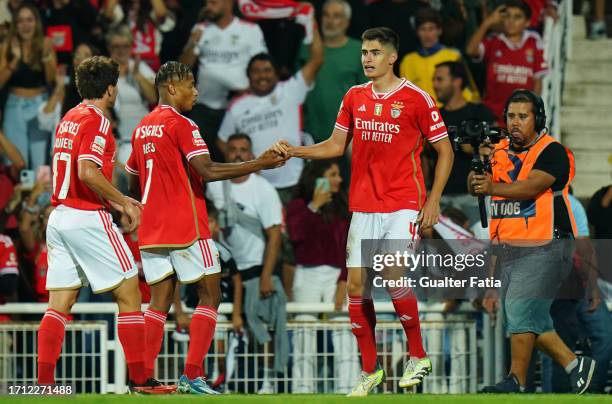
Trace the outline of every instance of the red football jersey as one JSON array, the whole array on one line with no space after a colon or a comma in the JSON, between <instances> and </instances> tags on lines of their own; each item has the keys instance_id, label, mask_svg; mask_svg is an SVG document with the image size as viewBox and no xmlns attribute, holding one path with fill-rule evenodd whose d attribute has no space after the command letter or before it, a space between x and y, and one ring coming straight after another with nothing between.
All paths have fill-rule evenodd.
<instances>
[{"instance_id":1,"label":"red football jersey","mask_svg":"<svg viewBox=\"0 0 612 404\"><path fill-rule=\"evenodd\" d=\"M0 234L0 275L15 274L19 273L18 269L18 265L16 249L13 243L11 238L5 235Z\"/></svg>"},{"instance_id":2,"label":"red football jersey","mask_svg":"<svg viewBox=\"0 0 612 404\"><path fill-rule=\"evenodd\" d=\"M189 164L189 160L195 156L209 153L208 148L202 137L196 124L176 111L172 106L157 106L153 111L146 115L136 128L132 137L132 152L126 164L126 170L132 174L138 175L144 208L138 233L140 248L169 247L187 247L198 239L206 239L210 238L202 179Z\"/></svg>"},{"instance_id":3,"label":"red football jersey","mask_svg":"<svg viewBox=\"0 0 612 404\"><path fill-rule=\"evenodd\" d=\"M52 168L53 174L53 192L51 201L54 206L63 205L82 210L94 210L108 208L108 203L81 181L78 176L78 160L90 160L97 164L108 181L111 181L116 149L116 144L110 126L110 122L104 115L102 111L93 105L81 103L67 112L60 122L57 127L53 152Z\"/></svg>"},{"instance_id":4,"label":"red football jersey","mask_svg":"<svg viewBox=\"0 0 612 404\"><path fill-rule=\"evenodd\" d=\"M505 125L503 121L503 110L506 102L514 90L522 88L532 90L534 89L534 79L539 78L547 73L547 67L543 53L543 42L538 33L531 31L525 31L522 41L519 45L512 44L504 34L496 34L486 39L481 43L479 52L486 65L486 89L483 103L491 109L499 123Z\"/></svg>"},{"instance_id":5,"label":"red football jersey","mask_svg":"<svg viewBox=\"0 0 612 404\"><path fill-rule=\"evenodd\" d=\"M435 102L430 95L404 78L397 88L385 94L378 94L373 91L372 82L350 88L343 99L335 127L352 135L352 170L349 197L349 207L351 211L364 212L391 212L403 209L421 210L426 198L426 192L421 167L420 156L425 138L431 142L436 142L448 136L446 128Z\"/></svg>"}]
</instances>

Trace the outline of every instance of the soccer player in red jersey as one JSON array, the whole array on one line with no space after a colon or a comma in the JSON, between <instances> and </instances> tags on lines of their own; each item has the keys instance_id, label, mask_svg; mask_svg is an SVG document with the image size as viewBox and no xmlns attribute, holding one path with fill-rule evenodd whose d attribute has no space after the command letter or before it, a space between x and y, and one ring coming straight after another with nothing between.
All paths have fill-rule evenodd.
<instances>
[{"instance_id":1,"label":"soccer player in red jersey","mask_svg":"<svg viewBox=\"0 0 612 404\"><path fill-rule=\"evenodd\" d=\"M48 268L46 287L49 292L49 306L38 329L38 384L53 384L55 367L60 354L68 315L81 287L88 282L95 294L111 290L119 307L118 324L118 338L124 350L129 372L129 387L131 392L157 392L153 383L146 378L142 348L144 336L144 318L140 307L141 301L136 267L133 258L118 229L113 223L109 212L110 206L127 217L131 230L140 224L141 204L119 192L111 183L116 147L109 120L106 116L116 100L119 68L116 62L104 57L92 57L82 62L76 70L77 89L84 99L82 103L68 111L57 126L53 155L53 181L52 204L56 207L50 215L47 226Z\"/></svg>"},{"instance_id":2,"label":"soccer player in red jersey","mask_svg":"<svg viewBox=\"0 0 612 404\"><path fill-rule=\"evenodd\" d=\"M145 350L147 374L152 377L155 361L160 349L166 317L171 306L177 281L183 283L198 283L199 302L193 314L190 326L190 341L184 372L179 381L179 392L194 394L219 394L208 386L203 376L202 363L213 339L220 296L220 265L215 244L210 235L202 180L213 181L243 176L264 169L275 168L283 164L286 159L270 149L255 160L239 163L215 163L210 158L208 148L196 124L181 114L192 109L198 94L190 66L176 62L166 62L156 75L156 84L159 94L159 105L141 121L134 131L132 141L133 151L126 164L126 169L131 175L130 188L141 195L141 201L144 207L138 235L145 278L151 286L151 303L145 314L146 343Z\"/></svg>"},{"instance_id":3,"label":"soccer player in red jersey","mask_svg":"<svg viewBox=\"0 0 612 404\"><path fill-rule=\"evenodd\" d=\"M328 140L311 146L294 146L281 142L277 151L282 154L309 159L327 159L341 156L352 139L352 172L349 196L349 209L353 212L347 244L349 315L353 333L356 337L362 358L362 379L350 395L365 396L384 380L384 371L377 363L375 332L376 319L371 296L363 290L369 290L373 272L363 268L370 263L362 263L362 240L417 240L419 227L426 228L436 224L439 213L439 201L453 164L453 153L444 122L431 96L407 80L398 78L392 71L398 57L399 37L392 30L383 27L366 30L362 36L362 63L366 77L373 81L353 87L344 96L333 132ZM409 288L387 288L408 340L410 360L399 383L401 388L418 385L431 370L431 363L423 350L416 296ZM434 183L427 199L419 158L424 140L429 141L438 154Z\"/></svg>"}]
</instances>

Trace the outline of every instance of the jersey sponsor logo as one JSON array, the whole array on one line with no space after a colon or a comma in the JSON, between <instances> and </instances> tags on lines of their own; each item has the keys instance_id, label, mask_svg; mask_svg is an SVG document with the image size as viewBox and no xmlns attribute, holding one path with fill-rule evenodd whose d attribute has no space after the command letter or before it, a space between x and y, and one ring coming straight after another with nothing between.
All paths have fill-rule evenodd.
<instances>
[{"instance_id":1,"label":"jersey sponsor logo","mask_svg":"<svg viewBox=\"0 0 612 404\"><path fill-rule=\"evenodd\" d=\"M375 103L374 114L374 115L379 116L383 115L382 114L383 105L378 103L376 105Z\"/></svg>"},{"instance_id":2,"label":"jersey sponsor logo","mask_svg":"<svg viewBox=\"0 0 612 404\"><path fill-rule=\"evenodd\" d=\"M392 143L393 135L400 133L400 125L388 122L380 122L374 119L368 120L364 120L360 118L355 118L355 129L361 130L361 141L369 141L385 143Z\"/></svg>"},{"instance_id":3,"label":"jersey sponsor logo","mask_svg":"<svg viewBox=\"0 0 612 404\"><path fill-rule=\"evenodd\" d=\"M365 104L362 104L358 109L359 112L366 112L366 108Z\"/></svg>"},{"instance_id":4,"label":"jersey sponsor logo","mask_svg":"<svg viewBox=\"0 0 612 404\"><path fill-rule=\"evenodd\" d=\"M491 202L491 216L496 219L511 218L517 218L524 217L522 218L534 217L536 214L536 207L535 200L531 199L531 200L516 201L508 200L495 200Z\"/></svg>"},{"instance_id":5,"label":"jersey sponsor logo","mask_svg":"<svg viewBox=\"0 0 612 404\"><path fill-rule=\"evenodd\" d=\"M196 146L204 146L206 145L199 131L200 130L193 130L192 132L193 140L193 144Z\"/></svg>"},{"instance_id":6,"label":"jersey sponsor logo","mask_svg":"<svg viewBox=\"0 0 612 404\"><path fill-rule=\"evenodd\" d=\"M135 139L140 139L148 137L153 137L162 138L163 134L164 125L144 125L136 128L135 135L134 133Z\"/></svg>"},{"instance_id":7,"label":"jersey sponsor logo","mask_svg":"<svg viewBox=\"0 0 612 404\"><path fill-rule=\"evenodd\" d=\"M106 144L106 140L104 137L100 136L95 136L93 143L91 145L91 150L96 153L101 154L103 155Z\"/></svg>"},{"instance_id":8,"label":"jersey sponsor logo","mask_svg":"<svg viewBox=\"0 0 612 404\"><path fill-rule=\"evenodd\" d=\"M521 66L506 64L500 64L496 63L493 67L495 78L498 83L504 83L525 85L529 79L533 76L533 71L532 67L525 66Z\"/></svg>"},{"instance_id":9,"label":"jersey sponsor logo","mask_svg":"<svg viewBox=\"0 0 612 404\"><path fill-rule=\"evenodd\" d=\"M437 122L440 118L440 117L439 113L435 110L431 112L431 117L433 122Z\"/></svg>"},{"instance_id":10,"label":"jersey sponsor logo","mask_svg":"<svg viewBox=\"0 0 612 404\"><path fill-rule=\"evenodd\" d=\"M75 136L76 136L77 133L80 125L81 124L70 121L61 121L57 130L57 134L60 135L66 133Z\"/></svg>"}]
</instances>

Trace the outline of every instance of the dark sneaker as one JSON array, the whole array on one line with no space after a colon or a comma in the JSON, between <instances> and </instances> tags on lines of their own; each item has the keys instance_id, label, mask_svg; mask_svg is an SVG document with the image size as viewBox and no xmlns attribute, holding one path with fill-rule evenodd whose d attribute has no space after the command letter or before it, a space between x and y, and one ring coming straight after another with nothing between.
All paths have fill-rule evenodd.
<instances>
[{"instance_id":1,"label":"dark sneaker","mask_svg":"<svg viewBox=\"0 0 612 404\"><path fill-rule=\"evenodd\" d=\"M582 394L587 390L591 383L596 364L595 360L589 357L583 356L578 358L578 365L569 373L570 384L573 392L578 394Z\"/></svg>"},{"instance_id":2,"label":"dark sneaker","mask_svg":"<svg viewBox=\"0 0 612 404\"><path fill-rule=\"evenodd\" d=\"M518 380L514 374L510 374L501 381L494 385L485 387L479 392L484 393L500 394L517 393L521 393L521 388Z\"/></svg>"},{"instance_id":3,"label":"dark sneaker","mask_svg":"<svg viewBox=\"0 0 612 404\"><path fill-rule=\"evenodd\" d=\"M145 383L140 385L135 383L132 381L128 381L128 394L171 394L175 393L177 389L177 385L165 385L157 380L153 378L149 378Z\"/></svg>"}]
</instances>

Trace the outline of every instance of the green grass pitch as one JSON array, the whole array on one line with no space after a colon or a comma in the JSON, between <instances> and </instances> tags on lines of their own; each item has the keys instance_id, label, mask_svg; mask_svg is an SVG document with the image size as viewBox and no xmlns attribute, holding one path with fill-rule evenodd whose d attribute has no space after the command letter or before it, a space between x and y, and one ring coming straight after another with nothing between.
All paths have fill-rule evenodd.
<instances>
[{"instance_id":1,"label":"green grass pitch","mask_svg":"<svg viewBox=\"0 0 612 404\"><path fill-rule=\"evenodd\" d=\"M143 404L200 402L238 404L242 403L265 404L325 404L348 403L388 404L401 403L434 404L507 404L511 403L560 404L589 403L589 404L612 403L612 397L608 395L585 395L581 396L569 395L546 395L542 394L518 395L431 395L392 394L385 395L379 394L361 398L351 398L335 395L274 395L268 396L246 395L194 396L173 395L167 396L138 396L116 395L82 395L62 397L4 396L0 399L3 403L7 402L48 403L62 403L73 402L87 404L108 404L131 403Z\"/></svg>"}]
</instances>

